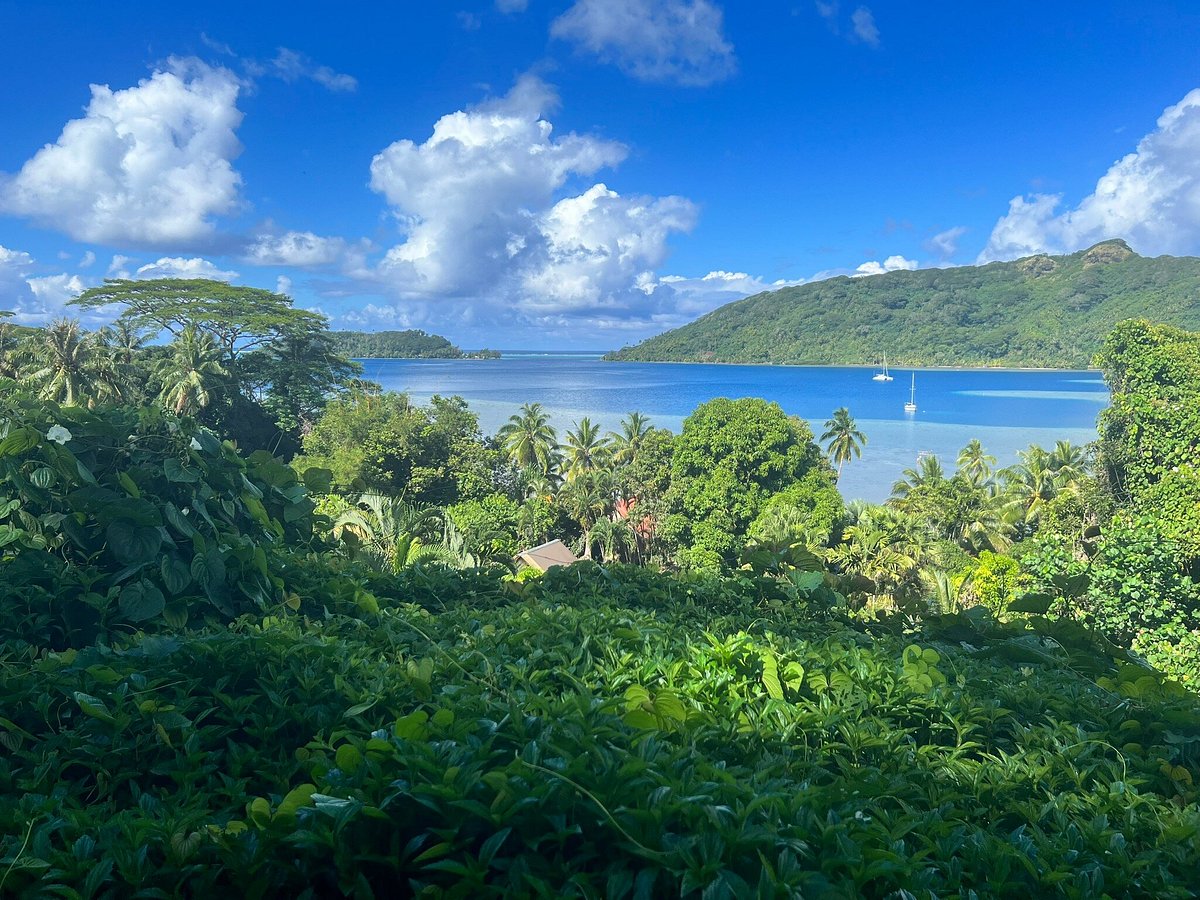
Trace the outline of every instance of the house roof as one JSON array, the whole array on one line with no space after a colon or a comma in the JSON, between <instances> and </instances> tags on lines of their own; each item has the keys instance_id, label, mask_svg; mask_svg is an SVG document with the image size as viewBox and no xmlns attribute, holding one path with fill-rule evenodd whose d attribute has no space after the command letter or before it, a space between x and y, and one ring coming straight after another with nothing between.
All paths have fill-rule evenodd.
<instances>
[{"instance_id":1,"label":"house roof","mask_svg":"<svg viewBox=\"0 0 1200 900\"><path fill-rule=\"evenodd\" d=\"M517 558L529 566L543 572L555 566L569 565L578 562L577 558L561 540L556 539L538 546L517 553Z\"/></svg>"}]
</instances>

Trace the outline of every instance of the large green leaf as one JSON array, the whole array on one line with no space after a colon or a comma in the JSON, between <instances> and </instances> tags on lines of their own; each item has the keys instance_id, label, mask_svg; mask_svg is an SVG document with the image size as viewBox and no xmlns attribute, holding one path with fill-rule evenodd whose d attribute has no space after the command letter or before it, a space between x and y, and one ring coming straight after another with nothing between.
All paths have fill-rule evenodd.
<instances>
[{"instance_id":1,"label":"large green leaf","mask_svg":"<svg viewBox=\"0 0 1200 900\"><path fill-rule=\"evenodd\" d=\"M160 529L154 526L139 524L123 519L118 519L110 523L106 531L106 537L110 551L121 561L128 564L149 562L154 559L162 544L162 535Z\"/></svg>"},{"instance_id":2,"label":"large green leaf","mask_svg":"<svg viewBox=\"0 0 1200 900\"><path fill-rule=\"evenodd\" d=\"M13 430L0 441L0 458L19 455L38 445L41 440L41 434L35 429L28 427L21 427Z\"/></svg>"},{"instance_id":3,"label":"large green leaf","mask_svg":"<svg viewBox=\"0 0 1200 900\"><path fill-rule=\"evenodd\" d=\"M164 611L165 599L161 591L152 583L145 579L125 587L121 592L119 603L120 611L125 618L133 622L141 622L157 617Z\"/></svg>"},{"instance_id":4,"label":"large green leaf","mask_svg":"<svg viewBox=\"0 0 1200 900\"><path fill-rule=\"evenodd\" d=\"M1031 592L1015 598L1008 606L1009 611L1027 613L1039 615L1045 614L1053 603L1054 599L1050 594Z\"/></svg>"}]
</instances>

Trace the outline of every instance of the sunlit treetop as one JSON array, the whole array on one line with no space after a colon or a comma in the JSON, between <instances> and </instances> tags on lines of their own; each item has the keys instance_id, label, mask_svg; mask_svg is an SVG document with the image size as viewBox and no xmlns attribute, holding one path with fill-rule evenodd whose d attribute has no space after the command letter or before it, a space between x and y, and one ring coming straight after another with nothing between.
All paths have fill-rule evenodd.
<instances>
[{"instance_id":1,"label":"sunlit treetop","mask_svg":"<svg viewBox=\"0 0 1200 900\"><path fill-rule=\"evenodd\" d=\"M97 309L115 304L126 307L122 316L138 327L178 335L190 326L211 334L231 361L240 354L282 335L325 330L327 319L320 314L293 307L291 297L264 289L234 285L219 280L166 278L152 280L107 279L103 285L85 291L71 303L85 309Z\"/></svg>"}]
</instances>

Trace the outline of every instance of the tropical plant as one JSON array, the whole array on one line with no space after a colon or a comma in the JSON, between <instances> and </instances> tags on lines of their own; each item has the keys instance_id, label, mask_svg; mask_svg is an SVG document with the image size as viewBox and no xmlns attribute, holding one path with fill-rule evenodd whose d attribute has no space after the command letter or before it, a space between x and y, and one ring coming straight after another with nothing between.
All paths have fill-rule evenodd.
<instances>
[{"instance_id":1,"label":"tropical plant","mask_svg":"<svg viewBox=\"0 0 1200 900\"><path fill-rule=\"evenodd\" d=\"M566 431L563 447L563 466L567 480L572 481L582 474L592 472L606 464L609 456L609 440L601 437L599 429L588 417L583 417L576 425L575 429Z\"/></svg>"},{"instance_id":2,"label":"tropical plant","mask_svg":"<svg viewBox=\"0 0 1200 900\"><path fill-rule=\"evenodd\" d=\"M866 435L859 429L845 406L835 410L831 419L825 423L825 431L820 437L832 461L836 465L839 478L845 463L853 458L860 457L862 449L867 443Z\"/></svg>"},{"instance_id":3,"label":"tropical plant","mask_svg":"<svg viewBox=\"0 0 1200 900\"><path fill-rule=\"evenodd\" d=\"M614 500L611 474L605 470L594 469L583 472L566 484L558 496L558 501L572 518L579 524L582 533L581 556L588 559L592 558L593 546L592 530L598 521L609 514Z\"/></svg>"},{"instance_id":4,"label":"tropical plant","mask_svg":"<svg viewBox=\"0 0 1200 900\"><path fill-rule=\"evenodd\" d=\"M893 484L892 489L893 496L902 499L908 496L914 489L939 483L946 480L945 472L937 456L933 454L922 454L916 467L903 469L902 477Z\"/></svg>"},{"instance_id":5,"label":"tropical plant","mask_svg":"<svg viewBox=\"0 0 1200 900\"><path fill-rule=\"evenodd\" d=\"M518 413L511 416L507 423L500 428L497 435L503 450L516 465L523 469L535 469L544 473L552 473L556 467L557 436L555 429L549 424L549 417L539 403L523 404Z\"/></svg>"},{"instance_id":6,"label":"tropical plant","mask_svg":"<svg viewBox=\"0 0 1200 900\"><path fill-rule=\"evenodd\" d=\"M634 411L623 418L619 424L620 431L609 432L608 439L611 448L613 461L618 464L633 464L637 459L644 442L653 429L649 419L640 412Z\"/></svg>"},{"instance_id":7,"label":"tropical plant","mask_svg":"<svg viewBox=\"0 0 1200 900\"><path fill-rule=\"evenodd\" d=\"M976 438L971 440L959 453L957 459L958 471L968 478L971 484L979 486L985 485L990 480L992 469L997 461L996 457L987 453L984 449L980 440Z\"/></svg>"},{"instance_id":8,"label":"tropical plant","mask_svg":"<svg viewBox=\"0 0 1200 900\"><path fill-rule=\"evenodd\" d=\"M360 496L356 506L342 514L334 523L333 536L344 541L355 557L364 559L377 569L395 574L412 565L430 561L453 562L452 557L443 545L445 530L444 517L441 510L429 507L416 507L398 498L369 491Z\"/></svg>"},{"instance_id":9,"label":"tropical plant","mask_svg":"<svg viewBox=\"0 0 1200 900\"><path fill-rule=\"evenodd\" d=\"M170 346L170 355L159 361L154 374L161 384L159 401L177 415L194 414L209 405L219 387L220 380L229 374L220 362L221 352L211 335L190 326L183 329Z\"/></svg>"},{"instance_id":10,"label":"tropical plant","mask_svg":"<svg viewBox=\"0 0 1200 900\"><path fill-rule=\"evenodd\" d=\"M116 398L119 394L119 387L109 376L109 370L105 367L95 339L82 328L77 320L61 319L29 336L22 348L22 354L26 360L26 379L37 386L40 397L67 405L82 405Z\"/></svg>"}]
</instances>

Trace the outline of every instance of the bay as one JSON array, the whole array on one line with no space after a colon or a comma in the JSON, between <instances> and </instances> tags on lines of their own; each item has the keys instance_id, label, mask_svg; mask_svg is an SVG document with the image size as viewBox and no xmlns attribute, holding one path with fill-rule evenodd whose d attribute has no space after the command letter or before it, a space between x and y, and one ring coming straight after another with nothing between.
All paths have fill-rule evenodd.
<instances>
[{"instance_id":1,"label":"bay","mask_svg":"<svg viewBox=\"0 0 1200 900\"><path fill-rule=\"evenodd\" d=\"M435 394L462 396L478 416L484 433L494 434L523 403L541 402L560 436L584 415L611 431L629 411L642 411L658 426L680 431L683 419L698 405L715 397L759 397L779 403L786 412L807 419L818 437L834 409L846 405L869 440L861 458L846 465L839 485L845 498L882 502L904 469L916 465L920 455L933 453L951 470L959 449L976 437L1003 467L1017 461L1017 452L1033 442L1049 448L1059 439L1083 445L1096 439L1096 418L1110 398L1100 373L1094 371L973 369L892 369L893 382L873 382L873 369L860 367L774 366L603 362L597 354L506 351L500 360L362 360L365 377L422 403ZM915 372L917 412L904 412Z\"/></svg>"}]
</instances>

